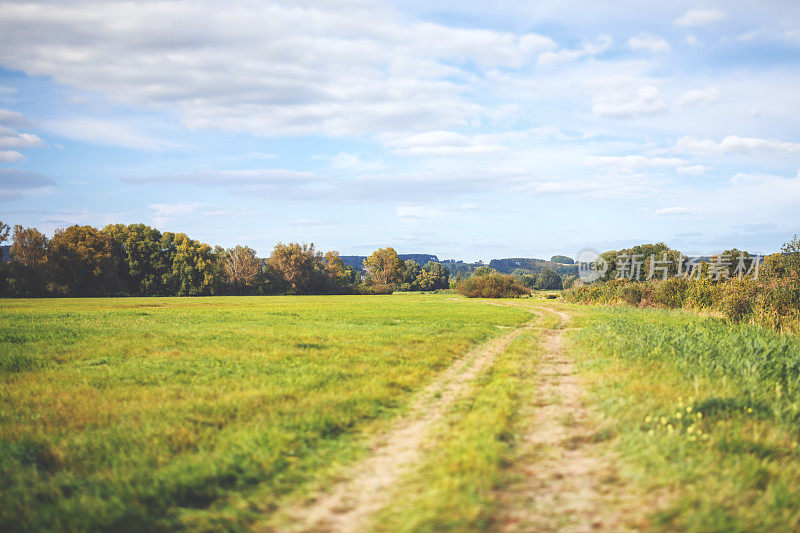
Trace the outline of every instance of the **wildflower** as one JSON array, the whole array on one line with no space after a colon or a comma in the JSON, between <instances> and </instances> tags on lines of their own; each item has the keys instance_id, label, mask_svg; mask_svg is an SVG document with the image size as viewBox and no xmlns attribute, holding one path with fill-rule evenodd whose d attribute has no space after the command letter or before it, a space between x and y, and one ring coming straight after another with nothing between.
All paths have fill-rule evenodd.
<instances>
[{"instance_id":1,"label":"wildflower","mask_svg":"<svg viewBox=\"0 0 800 533\"><path fill-rule=\"evenodd\" d=\"M687 433L693 433L695 429L694 425L692 425L687 428Z\"/></svg>"},{"instance_id":2,"label":"wildflower","mask_svg":"<svg viewBox=\"0 0 800 533\"><path fill-rule=\"evenodd\" d=\"M748 415L749 414L752 414L753 410L753 409L749 407L747 410Z\"/></svg>"},{"instance_id":3,"label":"wildflower","mask_svg":"<svg viewBox=\"0 0 800 533\"><path fill-rule=\"evenodd\" d=\"M649 424L653 418L649 415L645 417L645 423L647 423Z\"/></svg>"},{"instance_id":4,"label":"wildflower","mask_svg":"<svg viewBox=\"0 0 800 533\"><path fill-rule=\"evenodd\" d=\"M702 412L698 412L697 411L696 416L698 419L702 419L703 416Z\"/></svg>"},{"instance_id":5,"label":"wildflower","mask_svg":"<svg viewBox=\"0 0 800 533\"><path fill-rule=\"evenodd\" d=\"M676 418L680 420L682 418L682 414L679 412L678 412L675 414Z\"/></svg>"},{"instance_id":6,"label":"wildflower","mask_svg":"<svg viewBox=\"0 0 800 533\"><path fill-rule=\"evenodd\" d=\"M693 412L692 411L692 406L687 406L686 408L686 412L689 413Z\"/></svg>"},{"instance_id":7,"label":"wildflower","mask_svg":"<svg viewBox=\"0 0 800 533\"><path fill-rule=\"evenodd\" d=\"M672 424L668 424L667 427L667 429L670 434L673 433L674 429L673 425Z\"/></svg>"},{"instance_id":8,"label":"wildflower","mask_svg":"<svg viewBox=\"0 0 800 533\"><path fill-rule=\"evenodd\" d=\"M663 417L663 415L660 419L661 425L666 425L667 421L666 417Z\"/></svg>"}]
</instances>

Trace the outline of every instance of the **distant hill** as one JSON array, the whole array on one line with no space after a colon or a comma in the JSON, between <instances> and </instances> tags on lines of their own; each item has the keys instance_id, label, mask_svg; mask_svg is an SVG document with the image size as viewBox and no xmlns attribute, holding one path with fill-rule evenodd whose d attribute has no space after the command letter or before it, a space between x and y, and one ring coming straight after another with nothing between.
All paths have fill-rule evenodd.
<instances>
[{"instance_id":1,"label":"distant hill","mask_svg":"<svg viewBox=\"0 0 800 533\"><path fill-rule=\"evenodd\" d=\"M540 273L544 268L549 268L563 275L577 275L577 265L563 264L536 258L515 258L493 259L487 265L481 261L473 263L453 259L439 260L436 255L428 254L397 254L403 260L413 260L419 264L424 266L427 262L432 261L440 263L447 267L452 277L459 273L465 276L471 274L477 267L488 266L500 272L509 274L519 269L532 273ZM350 256L339 256L346 265L359 270L363 270L363 262L366 256L348 255Z\"/></svg>"},{"instance_id":2,"label":"distant hill","mask_svg":"<svg viewBox=\"0 0 800 533\"><path fill-rule=\"evenodd\" d=\"M404 261L408 260L412 260L423 266L429 261L440 262L436 255L428 254L398 254L399 258ZM348 255L342 255L340 257L344 264L351 267L359 270L363 270L363 261L368 256Z\"/></svg>"},{"instance_id":3,"label":"distant hill","mask_svg":"<svg viewBox=\"0 0 800 533\"><path fill-rule=\"evenodd\" d=\"M541 259L533 258L508 258L504 259L495 259L491 260L488 266L502 273L510 274L516 270L523 270L532 273L538 273L545 269L552 269L560 274L569 275L577 275L577 266L573 264L563 264Z\"/></svg>"}]
</instances>

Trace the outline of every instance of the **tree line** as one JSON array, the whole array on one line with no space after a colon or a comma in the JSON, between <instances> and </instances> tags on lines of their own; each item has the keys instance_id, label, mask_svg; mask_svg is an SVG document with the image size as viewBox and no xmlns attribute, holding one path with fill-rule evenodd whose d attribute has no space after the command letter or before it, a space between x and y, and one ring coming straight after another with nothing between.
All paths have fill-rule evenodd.
<instances>
[{"instance_id":1,"label":"tree line","mask_svg":"<svg viewBox=\"0 0 800 533\"><path fill-rule=\"evenodd\" d=\"M679 251L671 249L664 243L646 244L623 250L606 252L601 255L608 266L607 273L591 284L576 283L575 287L563 293L564 300L578 303L623 304L641 307L679 308L724 316L735 322L757 324L781 331L800 332L800 240L796 235L792 240L784 244L780 251L762 258L734 248L715 256L696 258L695 270L681 267L687 257ZM634 255L643 260L636 270L630 269ZM649 275L656 267L662 269L661 275ZM642 276L632 275L640 271Z\"/></svg>"},{"instance_id":2,"label":"tree line","mask_svg":"<svg viewBox=\"0 0 800 533\"><path fill-rule=\"evenodd\" d=\"M312 244L278 243L268 258L259 258L254 250L243 245L231 248L213 247L180 233L164 232L144 224L112 224L100 229L89 226L75 225L56 230L50 239L37 229L0 223L0 244L11 240L10 261L0 265L0 293L4 296L33 297L52 296L81 297L104 296L166 296L385 293L397 290L428 291L449 287L449 270L439 263L429 262L422 266L411 260L402 261L393 248L381 248L363 261L366 274L345 264L336 251L321 252Z\"/></svg>"}]
</instances>

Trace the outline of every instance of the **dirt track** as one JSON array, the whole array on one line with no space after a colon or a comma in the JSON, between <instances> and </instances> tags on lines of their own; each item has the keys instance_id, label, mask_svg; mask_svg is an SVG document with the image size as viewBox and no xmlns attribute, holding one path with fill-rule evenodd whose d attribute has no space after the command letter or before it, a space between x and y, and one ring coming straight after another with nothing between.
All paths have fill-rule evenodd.
<instances>
[{"instance_id":1,"label":"dirt track","mask_svg":"<svg viewBox=\"0 0 800 533\"><path fill-rule=\"evenodd\" d=\"M529 324L476 347L444 372L430 385L424 389L412 406L410 413L393 424L389 431L376 440L367 458L348 468L348 477L308 505L291 510L292 524L286 531L341 532L361 531L368 526L368 519L389 502L392 487L407 470L418 461L422 449L431 430L459 397L467 391L471 383L519 334L530 328Z\"/></svg>"}]
</instances>

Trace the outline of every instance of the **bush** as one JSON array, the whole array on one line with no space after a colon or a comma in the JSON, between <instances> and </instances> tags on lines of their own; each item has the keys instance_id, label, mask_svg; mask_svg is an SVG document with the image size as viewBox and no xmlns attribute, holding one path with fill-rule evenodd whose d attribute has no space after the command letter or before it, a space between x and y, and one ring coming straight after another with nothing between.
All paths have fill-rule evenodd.
<instances>
[{"instance_id":1,"label":"bush","mask_svg":"<svg viewBox=\"0 0 800 533\"><path fill-rule=\"evenodd\" d=\"M621 290L621 294L622 298L627 304L636 306L639 305L642 300L642 287L638 284L631 284L624 286Z\"/></svg>"},{"instance_id":2,"label":"bush","mask_svg":"<svg viewBox=\"0 0 800 533\"><path fill-rule=\"evenodd\" d=\"M389 284L381 284L377 283L375 284L365 285L359 286L359 293L367 295L385 295L392 294L394 290L393 286Z\"/></svg>"},{"instance_id":3,"label":"bush","mask_svg":"<svg viewBox=\"0 0 800 533\"><path fill-rule=\"evenodd\" d=\"M471 298L479 297L484 298L511 298L530 294L529 290L516 282L512 276L495 273L491 274L478 276L472 276L462 281L457 285L456 290L458 293Z\"/></svg>"},{"instance_id":4,"label":"bush","mask_svg":"<svg viewBox=\"0 0 800 533\"><path fill-rule=\"evenodd\" d=\"M670 278L650 285L653 287L651 298L653 304L669 308L678 308L682 307L685 300L689 283L686 278L679 277Z\"/></svg>"},{"instance_id":5,"label":"bush","mask_svg":"<svg viewBox=\"0 0 800 533\"><path fill-rule=\"evenodd\" d=\"M725 286L721 303L721 310L725 316L735 322L741 322L750 317L753 313L755 300L759 290L758 286L751 280L734 281L728 282Z\"/></svg>"},{"instance_id":6,"label":"bush","mask_svg":"<svg viewBox=\"0 0 800 533\"><path fill-rule=\"evenodd\" d=\"M698 309L710 309L718 298L718 287L709 280L698 280L692 282L687 289L685 302L687 307Z\"/></svg>"}]
</instances>

